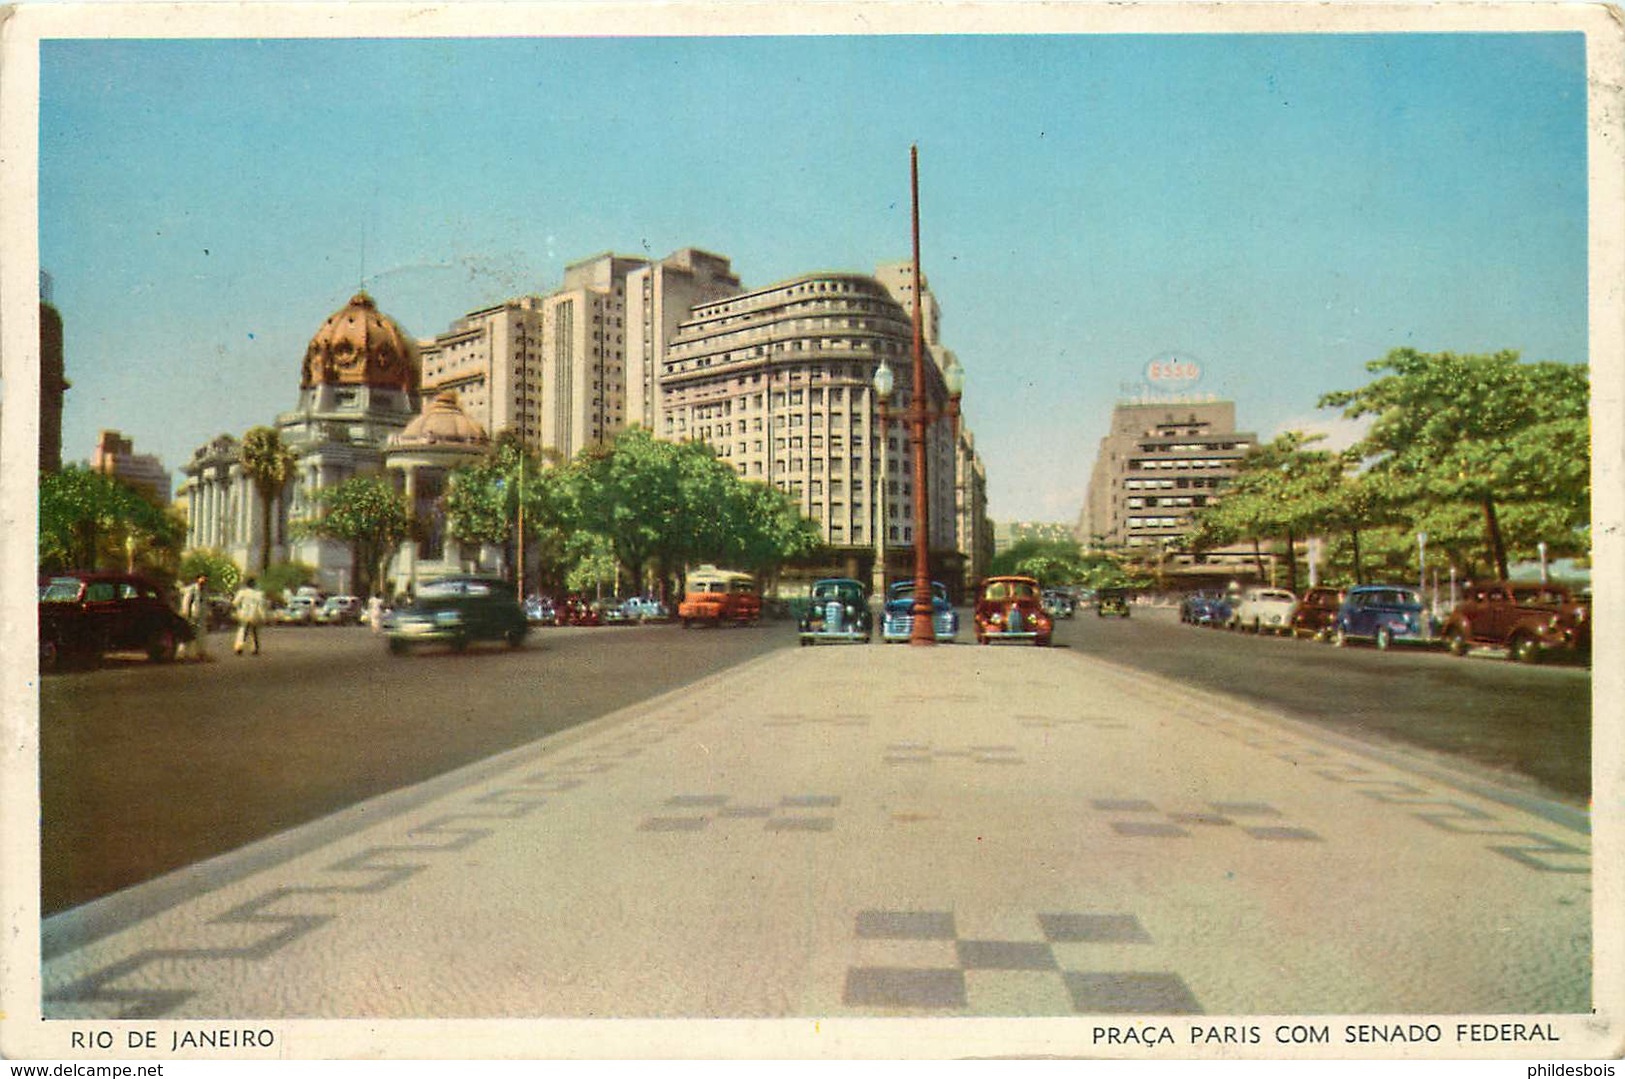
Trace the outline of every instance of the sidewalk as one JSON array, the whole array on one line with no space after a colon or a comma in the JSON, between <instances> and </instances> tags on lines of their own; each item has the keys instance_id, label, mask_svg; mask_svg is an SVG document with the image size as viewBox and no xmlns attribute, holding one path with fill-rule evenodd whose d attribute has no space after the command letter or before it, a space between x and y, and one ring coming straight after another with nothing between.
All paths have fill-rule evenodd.
<instances>
[{"instance_id":1,"label":"sidewalk","mask_svg":"<svg viewBox=\"0 0 1625 1079\"><path fill-rule=\"evenodd\" d=\"M634 708L55 919L45 927L44 1014L56 1018L639 1018L1515 1014L1586 1012L1592 1003L1590 837L1555 815L1494 800L1391 754L1373 756L1309 728L1061 649L874 646L783 650Z\"/></svg>"}]
</instances>

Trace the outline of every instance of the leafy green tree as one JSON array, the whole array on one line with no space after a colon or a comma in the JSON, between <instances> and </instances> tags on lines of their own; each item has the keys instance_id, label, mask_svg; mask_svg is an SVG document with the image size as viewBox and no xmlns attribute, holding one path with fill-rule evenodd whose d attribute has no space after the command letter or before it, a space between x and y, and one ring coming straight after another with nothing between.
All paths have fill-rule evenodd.
<instances>
[{"instance_id":1,"label":"leafy green tree","mask_svg":"<svg viewBox=\"0 0 1625 1079\"><path fill-rule=\"evenodd\" d=\"M297 523L295 529L300 534L341 542L349 546L357 576L355 591L363 595L375 592L384 572L386 561L409 535L409 520L405 498L385 479L373 476L354 476L337 485L316 492L317 516Z\"/></svg>"},{"instance_id":2,"label":"leafy green tree","mask_svg":"<svg viewBox=\"0 0 1625 1079\"><path fill-rule=\"evenodd\" d=\"M1420 513L1430 504L1467 503L1480 515L1486 559L1499 577L1508 571L1508 535L1502 519L1510 506L1546 505L1545 518L1555 530L1552 540L1563 541L1586 528L1590 514L1589 376L1587 367L1553 362L1521 363L1516 352L1504 351L1489 355L1418 352L1404 347L1366 365L1378 378L1360 389L1323 395L1321 407L1341 407L1347 417L1375 416L1360 449L1371 461L1369 472L1387 484L1391 499L1417 505Z\"/></svg>"},{"instance_id":3,"label":"leafy green tree","mask_svg":"<svg viewBox=\"0 0 1625 1079\"><path fill-rule=\"evenodd\" d=\"M317 575L316 568L305 563L294 561L286 561L273 564L265 570L259 579L259 586L273 602L280 602L284 596L302 586L314 583Z\"/></svg>"},{"instance_id":4,"label":"leafy green tree","mask_svg":"<svg viewBox=\"0 0 1625 1079\"><path fill-rule=\"evenodd\" d=\"M179 560L178 575L180 580L189 583L201 574L207 577L207 587L209 591L220 593L234 592L241 580L241 570L229 556L219 550L204 548L197 548L189 551Z\"/></svg>"},{"instance_id":5,"label":"leafy green tree","mask_svg":"<svg viewBox=\"0 0 1625 1079\"><path fill-rule=\"evenodd\" d=\"M253 484L260 501L262 530L258 566L263 570L269 567L272 534L271 521L272 505L292 477L296 466L295 454L283 443L279 430L258 425L246 432L239 446L239 463Z\"/></svg>"},{"instance_id":6,"label":"leafy green tree","mask_svg":"<svg viewBox=\"0 0 1625 1079\"><path fill-rule=\"evenodd\" d=\"M612 444L583 453L566 470L561 482L561 517L573 530L605 536L628 581L641 585L651 571L664 582L692 563L716 562L765 575L788 560L804 557L823 543L815 525L802 516L791 497L771 487L742 480L704 441L675 443L658 440L641 427L624 431Z\"/></svg>"},{"instance_id":7,"label":"leafy green tree","mask_svg":"<svg viewBox=\"0 0 1625 1079\"><path fill-rule=\"evenodd\" d=\"M518 521L523 517L526 562L539 561L543 582L562 582L567 555L563 544L567 534L562 518L561 489L556 450L532 454L515 432L500 432L485 459L454 471L440 505L450 534L462 543L496 547L503 550L507 564L517 569Z\"/></svg>"},{"instance_id":8,"label":"leafy green tree","mask_svg":"<svg viewBox=\"0 0 1625 1079\"><path fill-rule=\"evenodd\" d=\"M38 495L39 516L38 553L41 570L48 572L74 569L123 568L126 558L126 538L134 540L147 556L178 550L184 532L179 522L143 491L109 475L74 465L58 471L40 473Z\"/></svg>"}]
</instances>

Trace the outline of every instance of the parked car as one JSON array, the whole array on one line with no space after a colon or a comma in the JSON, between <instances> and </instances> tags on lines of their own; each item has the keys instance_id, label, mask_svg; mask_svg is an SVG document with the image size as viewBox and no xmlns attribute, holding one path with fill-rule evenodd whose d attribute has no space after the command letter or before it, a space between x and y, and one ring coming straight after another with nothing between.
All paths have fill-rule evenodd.
<instances>
[{"instance_id":1,"label":"parked car","mask_svg":"<svg viewBox=\"0 0 1625 1079\"><path fill-rule=\"evenodd\" d=\"M190 625L176 613L173 598L160 584L141 575L87 572L56 574L45 583L38 600L39 660L41 670L54 670L68 658L92 659L112 651L143 651L154 662L173 661L180 644L191 641L195 635Z\"/></svg>"},{"instance_id":2,"label":"parked car","mask_svg":"<svg viewBox=\"0 0 1625 1079\"><path fill-rule=\"evenodd\" d=\"M1243 592L1240 600L1231 611L1228 624L1230 628L1260 633L1267 632L1278 634L1285 633L1290 629L1291 619L1297 605L1297 598L1292 592L1281 589L1267 588L1253 588Z\"/></svg>"},{"instance_id":3,"label":"parked car","mask_svg":"<svg viewBox=\"0 0 1625 1079\"><path fill-rule=\"evenodd\" d=\"M459 575L440 578L421 585L414 600L405 607L397 609L386 622L387 643L390 653L402 654L411 646L444 642L459 652L475 641L500 640L515 648L521 647L530 629L513 585L498 578Z\"/></svg>"},{"instance_id":4,"label":"parked car","mask_svg":"<svg viewBox=\"0 0 1625 1079\"><path fill-rule=\"evenodd\" d=\"M1130 618L1129 590L1121 588L1103 588L1098 591L1095 605L1097 617L1114 616L1124 618Z\"/></svg>"},{"instance_id":5,"label":"parked car","mask_svg":"<svg viewBox=\"0 0 1625 1079\"><path fill-rule=\"evenodd\" d=\"M1358 640L1371 641L1382 651L1400 642L1427 643L1437 640L1436 625L1426 610L1422 598L1415 589L1397 585L1367 585L1350 588L1337 612L1332 632L1333 642L1339 646Z\"/></svg>"},{"instance_id":6,"label":"parked car","mask_svg":"<svg viewBox=\"0 0 1625 1079\"><path fill-rule=\"evenodd\" d=\"M570 594L565 597L557 607L557 624L571 626L598 626L602 624L598 611L582 595Z\"/></svg>"},{"instance_id":7,"label":"parked car","mask_svg":"<svg viewBox=\"0 0 1625 1079\"><path fill-rule=\"evenodd\" d=\"M289 597L284 605L273 612L273 620L280 624L307 625L314 624L318 601L312 596L304 594L297 594Z\"/></svg>"},{"instance_id":8,"label":"parked car","mask_svg":"<svg viewBox=\"0 0 1625 1079\"><path fill-rule=\"evenodd\" d=\"M823 641L868 641L872 640L873 620L864 586L857 580L845 578L830 578L816 581L812 587L806 611L799 620L798 629L800 645L806 646Z\"/></svg>"},{"instance_id":9,"label":"parked car","mask_svg":"<svg viewBox=\"0 0 1625 1079\"><path fill-rule=\"evenodd\" d=\"M314 622L325 625L342 625L359 623L365 604L359 597L347 595L330 596L314 611L313 618Z\"/></svg>"},{"instance_id":10,"label":"parked car","mask_svg":"<svg viewBox=\"0 0 1625 1079\"><path fill-rule=\"evenodd\" d=\"M1209 591L1196 591L1185 595L1181 600L1179 607L1179 618L1182 623L1196 625L1210 624L1212 620L1215 600L1223 600L1223 594Z\"/></svg>"},{"instance_id":11,"label":"parked car","mask_svg":"<svg viewBox=\"0 0 1625 1079\"><path fill-rule=\"evenodd\" d=\"M678 615L685 629L697 624L718 626L723 624L750 625L760 620L762 604L753 578L746 574L706 565L688 574L686 595L679 606Z\"/></svg>"},{"instance_id":12,"label":"parked car","mask_svg":"<svg viewBox=\"0 0 1625 1079\"><path fill-rule=\"evenodd\" d=\"M887 643L909 640L912 636L915 582L911 580L892 582L888 590L883 619L882 640ZM950 643L956 640L959 626L957 613L953 607L946 588L942 583L932 581L933 634L937 642Z\"/></svg>"},{"instance_id":13,"label":"parked car","mask_svg":"<svg viewBox=\"0 0 1625 1079\"><path fill-rule=\"evenodd\" d=\"M988 644L993 641L1019 640L1030 641L1038 646L1048 646L1051 642L1053 622L1042 610L1039 584L1035 578L1019 576L989 577L983 582L973 614L976 637L979 644Z\"/></svg>"},{"instance_id":14,"label":"parked car","mask_svg":"<svg viewBox=\"0 0 1625 1079\"><path fill-rule=\"evenodd\" d=\"M1071 593L1060 589L1045 589L1042 595L1043 609L1053 618L1071 618L1075 617L1076 602Z\"/></svg>"},{"instance_id":15,"label":"parked car","mask_svg":"<svg viewBox=\"0 0 1625 1079\"><path fill-rule=\"evenodd\" d=\"M1462 600L1451 613L1441 634L1449 650L1460 657L1475 647L1505 648L1509 660L1533 663L1555 653L1589 660L1591 648L1591 612L1588 604L1576 598L1567 588L1552 584L1499 582L1468 587Z\"/></svg>"},{"instance_id":16,"label":"parked car","mask_svg":"<svg viewBox=\"0 0 1625 1079\"><path fill-rule=\"evenodd\" d=\"M524 610L527 621L533 624L544 625L556 625L558 620L558 613L554 603L551 598L537 595L532 595L524 601Z\"/></svg>"},{"instance_id":17,"label":"parked car","mask_svg":"<svg viewBox=\"0 0 1625 1079\"><path fill-rule=\"evenodd\" d=\"M669 607L657 597L649 596L629 598L624 605L624 610L630 619L639 623L669 621L671 616Z\"/></svg>"},{"instance_id":18,"label":"parked car","mask_svg":"<svg viewBox=\"0 0 1625 1079\"><path fill-rule=\"evenodd\" d=\"M1331 641L1335 622L1345 594L1339 589L1328 587L1312 587L1305 592L1290 620L1290 632L1295 637L1305 637L1319 641Z\"/></svg>"}]
</instances>

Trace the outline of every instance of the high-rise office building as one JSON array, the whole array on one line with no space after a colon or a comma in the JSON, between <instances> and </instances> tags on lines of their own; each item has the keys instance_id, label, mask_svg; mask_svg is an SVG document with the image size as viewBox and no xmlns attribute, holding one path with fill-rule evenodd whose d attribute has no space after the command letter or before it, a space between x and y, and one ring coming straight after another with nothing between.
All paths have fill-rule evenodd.
<instances>
[{"instance_id":1,"label":"high-rise office building","mask_svg":"<svg viewBox=\"0 0 1625 1079\"><path fill-rule=\"evenodd\" d=\"M171 473L165 469L157 455L135 454L132 440L113 430L102 430L91 459L92 470L113 476L150 494L159 505L168 505L171 500Z\"/></svg>"},{"instance_id":2,"label":"high-rise office building","mask_svg":"<svg viewBox=\"0 0 1625 1079\"><path fill-rule=\"evenodd\" d=\"M1076 535L1088 549L1114 549L1148 563L1171 559L1175 565L1206 564L1219 568L1233 561L1241 565L1250 557L1244 552L1216 552L1196 556L1182 552L1192 513L1217 499L1240 461L1257 442L1256 434L1236 431L1234 403L1222 401L1123 403L1113 409L1109 433L1101 441Z\"/></svg>"},{"instance_id":3,"label":"high-rise office building","mask_svg":"<svg viewBox=\"0 0 1625 1079\"><path fill-rule=\"evenodd\" d=\"M728 258L687 247L663 259L630 272L627 276L625 325L626 391L624 418L628 425L639 425L651 431L658 431L663 404L659 383L668 344L696 306L741 293L740 279L732 273Z\"/></svg>"}]
</instances>

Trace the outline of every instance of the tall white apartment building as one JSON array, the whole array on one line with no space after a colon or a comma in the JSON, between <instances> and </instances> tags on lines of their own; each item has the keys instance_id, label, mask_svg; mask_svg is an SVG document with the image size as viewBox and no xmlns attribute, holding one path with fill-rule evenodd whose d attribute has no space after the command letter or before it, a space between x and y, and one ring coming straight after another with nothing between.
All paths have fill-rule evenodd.
<instances>
[{"instance_id":1,"label":"tall white apartment building","mask_svg":"<svg viewBox=\"0 0 1625 1079\"><path fill-rule=\"evenodd\" d=\"M877 279L857 274L810 274L695 307L692 318L682 322L667 349L659 386L664 403L657 435L671 439L703 439L744 477L769 483L790 494L855 577L872 572L878 518L890 563L901 569L914 539L912 456L906 431L895 423L882 432L872 381L883 360L894 371L893 415L908 405L912 395L912 325L909 317ZM952 580L963 572L957 543L955 449L946 424L934 424L926 444L930 493L929 541L935 571ZM926 395L933 408L945 405L946 393L936 357L927 360Z\"/></svg>"},{"instance_id":2,"label":"tall white apartment building","mask_svg":"<svg viewBox=\"0 0 1625 1079\"><path fill-rule=\"evenodd\" d=\"M732 272L728 258L693 248L684 248L660 260L630 272L626 281L626 385L625 422L658 433L662 411L660 378L668 344L696 306L741 293L740 279Z\"/></svg>"},{"instance_id":3,"label":"tall white apartment building","mask_svg":"<svg viewBox=\"0 0 1625 1079\"><path fill-rule=\"evenodd\" d=\"M464 413L492 434L509 429L518 433L528 445L541 446L544 391L540 376L543 362L542 299L528 295L471 313L457 320L448 331L418 345L421 357L423 399L430 402L439 391L454 390Z\"/></svg>"},{"instance_id":4,"label":"tall white apartment building","mask_svg":"<svg viewBox=\"0 0 1625 1079\"><path fill-rule=\"evenodd\" d=\"M562 287L542 299L543 364L540 371L544 400L540 425L541 446L557 450L567 460L586 447L602 444L626 425L626 296L628 275L648 265L648 260L605 253L567 266Z\"/></svg>"}]
</instances>

